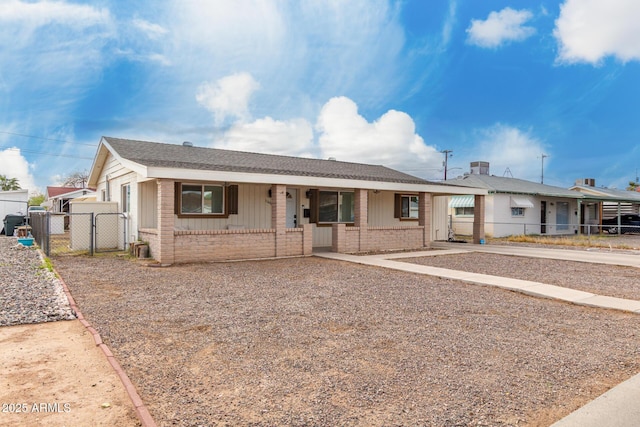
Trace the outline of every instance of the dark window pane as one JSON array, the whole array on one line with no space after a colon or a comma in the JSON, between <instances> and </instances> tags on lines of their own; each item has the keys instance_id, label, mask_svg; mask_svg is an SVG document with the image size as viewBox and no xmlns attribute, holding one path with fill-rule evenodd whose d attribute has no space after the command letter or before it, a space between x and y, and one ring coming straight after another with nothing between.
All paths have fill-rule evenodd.
<instances>
[{"instance_id":1,"label":"dark window pane","mask_svg":"<svg viewBox=\"0 0 640 427\"><path fill-rule=\"evenodd\" d=\"M181 199L182 213L202 213L202 186L196 185L182 185Z\"/></svg>"},{"instance_id":2,"label":"dark window pane","mask_svg":"<svg viewBox=\"0 0 640 427\"><path fill-rule=\"evenodd\" d=\"M338 222L338 192L333 192L321 191L319 195L319 222Z\"/></svg>"}]
</instances>

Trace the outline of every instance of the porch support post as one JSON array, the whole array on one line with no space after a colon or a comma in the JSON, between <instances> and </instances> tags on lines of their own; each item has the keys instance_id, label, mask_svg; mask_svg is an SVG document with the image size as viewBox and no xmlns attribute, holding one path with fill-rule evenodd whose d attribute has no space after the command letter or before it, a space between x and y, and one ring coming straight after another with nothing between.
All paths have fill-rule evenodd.
<instances>
[{"instance_id":1,"label":"porch support post","mask_svg":"<svg viewBox=\"0 0 640 427\"><path fill-rule=\"evenodd\" d=\"M485 195L475 195L474 200L474 212L473 235L473 244L480 244L481 240L485 239Z\"/></svg>"},{"instance_id":2,"label":"porch support post","mask_svg":"<svg viewBox=\"0 0 640 427\"><path fill-rule=\"evenodd\" d=\"M583 222L585 222L582 216L582 201L578 199L577 202L577 218L578 224L577 231L578 229L578 234L581 235L583 234L583 225L582 227Z\"/></svg>"},{"instance_id":3,"label":"porch support post","mask_svg":"<svg viewBox=\"0 0 640 427\"><path fill-rule=\"evenodd\" d=\"M303 255L312 255L313 251L313 224L302 224L303 232Z\"/></svg>"},{"instance_id":4,"label":"porch support post","mask_svg":"<svg viewBox=\"0 0 640 427\"><path fill-rule=\"evenodd\" d=\"M341 253L346 252L346 224L342 223L333 223L332 226L332 252Z\"/></svg>"},{"instance_id":5,"label":"porch support post","mask_svg":"<svg viewBox=\"0 0 640 427\"><path fill-rule=\"evenodd\" d=\"M368 249L367 229L368 223L368 190L359 188L355 189L354 226L359 228L359 232L358 251L363 251Z\"/></svg>"},{"instance_id":6,"label":"porch support post","mask_svg":"<svg viewBox=\"0 0 640 427\"><path fill-rule=\"evenodd\" d=\"M423 247L430 247L431 237L431 227L432 193L420 192L418 198L418 222L419 226L423 227Z\"/></svg>"},{"instance_id":7,"label":"porch support post","mask_svg":"<svg viewBox=\"0 0 640 427\"><path fill-rule=\"evenodd\" d=\"M276 257L284 255L286 248L286 186L281 184L273 184L271 188L271 226L275 231L275 255Z\"/></svg>"},{"instance_id":8,"label":"porch support post","mask_svg":"<svg viewBox=\"0 0 640 427\"><path fill-rule=\"evenodd\" d=\"M173 180L157 179L157 218L158 240L158 253L154 256L160 264L173 264L175 259L174 246L175 248L175 238L174 234L175 224L175 183Z\"/></svg>"}]
</instances>

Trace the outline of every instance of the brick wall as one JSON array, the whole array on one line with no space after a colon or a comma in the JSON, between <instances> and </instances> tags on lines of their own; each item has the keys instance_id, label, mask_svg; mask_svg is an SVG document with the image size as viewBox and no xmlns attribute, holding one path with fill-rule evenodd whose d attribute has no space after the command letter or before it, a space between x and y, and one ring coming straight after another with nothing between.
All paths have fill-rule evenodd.
<instances>
[{"instance_id":1,"label":"brick wall","mask_svg":"<svg viewBox=\"0 0 640 427\"><path fill-rule=\"evenodd\" d=\"M424 248L424 227L420 226L366 227L366 233L363 233L362 227L347 227L343 224L335 224L333 236L334 240L332 249L336 252L349 253L376 251L396 250L419 249Z\"/></svg>"},{"instance_id":2,"label":"brick wall","mask_svg":"<svg viewBox=\"0 0 640 427\"><path fill-rule=\"evenodd\" d=\"M311 227L288 229L278 240L278 254L276 254L276 231L272 229L218 230L174 230L174 255L175 263L202 262L249 259L270 258L278 256L293 256L310 255L312 242Z\"/></svg>"},{"instance_id":3,"label":"brick wall","mask_svg":"<svg viewBox=\"0 0 640 427\"><path fill-rule=\"evenodd\" d=\"M138 236L141 241L146 241L149 245L149 253L150 257L154 258L158 252L159 245L158 238L158 234L157 230L153 229L138 229Z\"/></svg>"}]
</instances>

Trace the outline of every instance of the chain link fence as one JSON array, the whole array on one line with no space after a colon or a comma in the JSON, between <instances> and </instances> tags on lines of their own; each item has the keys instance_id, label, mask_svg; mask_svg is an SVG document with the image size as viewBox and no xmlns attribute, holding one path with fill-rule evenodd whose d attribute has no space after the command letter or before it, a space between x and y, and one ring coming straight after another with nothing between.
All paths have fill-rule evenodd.
<instances>
[{"instance_id":1,"label":"chain link fence","mask_svg":"<svg viewBox=\"0 0 640 427\"><path fill-rule=\"evenodd\" d=\"M120 213L59 213L43 212L45 213L33 213L30 217L31 232L36 242L47 256L77 255L82 254L93 256L95 252L118 251L126 251L126 241L127 223L125 215Z\"/></svg>"}]
</instances>

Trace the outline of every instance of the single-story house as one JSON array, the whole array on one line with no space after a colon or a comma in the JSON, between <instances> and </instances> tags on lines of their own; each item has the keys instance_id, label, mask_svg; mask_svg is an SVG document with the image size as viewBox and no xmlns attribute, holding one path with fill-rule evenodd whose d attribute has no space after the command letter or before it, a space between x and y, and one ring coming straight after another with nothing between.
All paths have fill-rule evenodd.
<instances>
[{"instance_id":1,"label":"single-story house","mask_svg":"<svg viewBox=\"0 0 640 427\"><path fill-rule=\"evenodd\" d=\"M116 201L127 218L130 242L136 239L148 242L152 256L162 264L204 261L310 255L315 248L328 248L337 252L359 252L428 247L437 231L442 239L446 239L446 196L454 194L473 195L476 204L483 205L487 190L432 183L383 166L336 161L262 154L198 147L190 143L180 145L102 137L89 176L88 185L96 188L98 201ZM474 238L477 242L484 238L483 219L480 213L475 222ZM442 204L442 209L433 209L433 203Z\"/></svg>"},{"instance_id":2,"label":"single-story house","mask_svg":"<svg viewBox=\"0 0 640 427\"><path fill-rule=\"evenodd\" d=\"M45 194L45 201L44 206L48 207L51 212L56 213L69 213L69 202L77 197L90 196L95 194L94 190L90 188L64 187L54 186L47 186Z\"/></svg>"},{"instance_id":3,"label":"single-story house","mask_svg":"<svg viewBox=\"0 0 640 427\"><path fill-rule=\"evenodd\" d=\"M580 207L583 195L569 189L537 183L515 178L489 175L489 162L472 162L470 173L460 177L445 181L458 186L466 186L486 189L488 193L485 204L485 232L488 236L501 237L512 235L533 234L561 235L578 233L581 222ZM465 235L472 234L473 219L477 209L474 198L467 196L450 196L449 205L453 229L456 234Z\"/></svg>"},{"instance_id":4,"label":"single-story house","mask_svg":"<svg viewBox=\"0 0 640 427\"><path fill-rule=\"evenodd\" d=\"M588 201L588 209L585 215L590 215L599 220L610 218L625 214L640 214L640 192L614 189L603 187L596 187L595 179L591 178L577 179L575 185L569 188L574 191L582 193Z\"/></svg>"}]
</instances>

